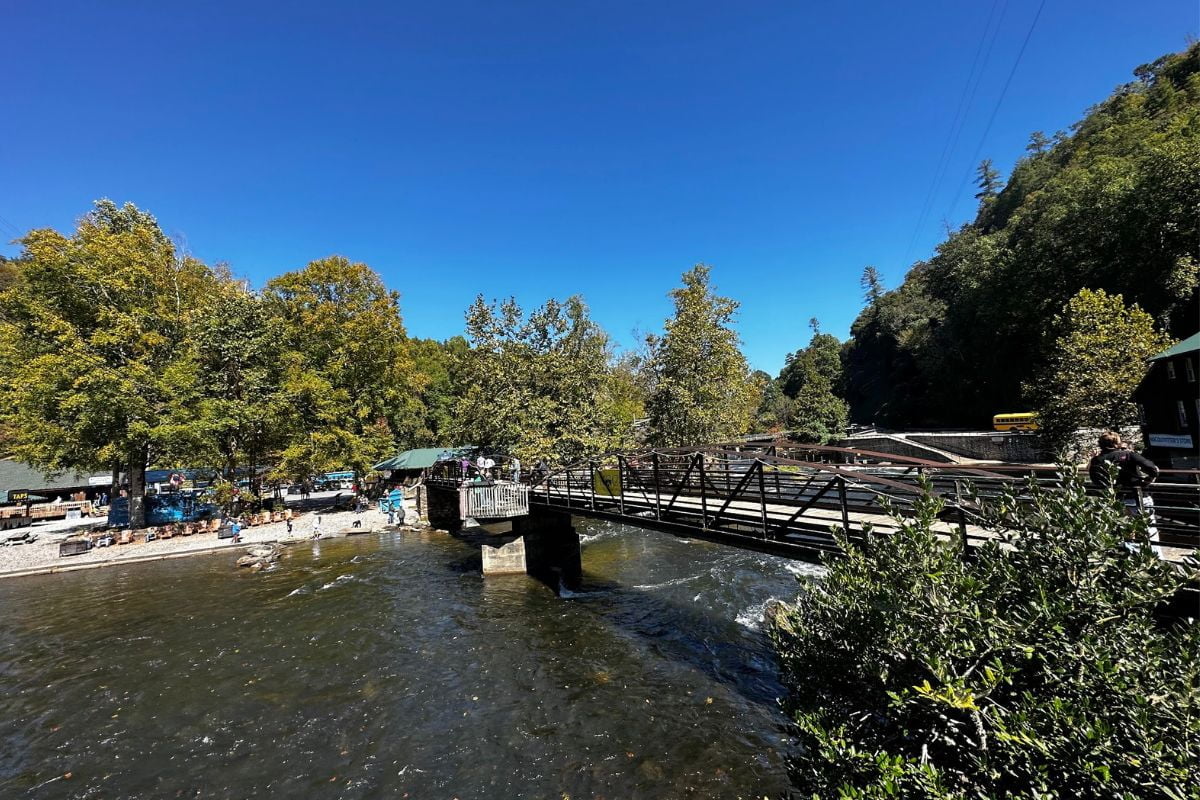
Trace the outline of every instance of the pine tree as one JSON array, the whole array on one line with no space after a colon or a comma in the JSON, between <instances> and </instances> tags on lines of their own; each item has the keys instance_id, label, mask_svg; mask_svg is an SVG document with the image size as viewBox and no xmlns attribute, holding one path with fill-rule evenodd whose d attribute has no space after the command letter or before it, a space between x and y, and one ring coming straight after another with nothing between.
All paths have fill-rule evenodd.
<instances>
[{"instance_id":1,"label":"pine tree","mask_svg":"<svg viewBox=\"0 0 1200 800\"><path fill-rule=\"evenodd\" d=\"M683 286L670 292L675 304L675 315L666 321L663 337L648 338L653 389L646 403L648 415L648 439L654 445L675 446L710 444L743 434L750 428L763 390L752 377L732 324L739 303L715 294L709 282L710 266L698 264L682 276Z\"/></svg>"}]
</instances>

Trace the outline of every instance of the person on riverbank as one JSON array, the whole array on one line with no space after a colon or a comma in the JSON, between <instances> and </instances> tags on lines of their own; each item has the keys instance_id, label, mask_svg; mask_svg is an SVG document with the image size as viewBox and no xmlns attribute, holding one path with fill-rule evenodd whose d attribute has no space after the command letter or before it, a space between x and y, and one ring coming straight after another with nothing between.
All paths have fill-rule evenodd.
<instances>
[{"instance_id":1,"label":"person on riverbank","mask_svg":"<svg viewBox=\"0 0 1200 800\"><path fill-rule=\"evenodd\" d=\"M1150 538L1154 552L1161 555L1161 549L1154 545L1159 541L1152 497L1148 494L1148 490L1159 474L1159 468L1149 459L1134 451L1122 441L1119 432L1107 431L1100 435L1098 442L1099 452L1089 461L1088 472L1093 484L1103 490L1113 490L1131 515L1142 513L1147 515Z\"/></svg>"},{"instance_id":2,"label":"person on riverbank","mask_svg":"<svg viewBox=\"0 0 1200 800\"><path fill-rule=\"evenodd\" d=\"M319 539L321 535L322 518L320 514L316 514L314 517L312 532L313 530L312 539Z\"/></svg>"}]
</instances>

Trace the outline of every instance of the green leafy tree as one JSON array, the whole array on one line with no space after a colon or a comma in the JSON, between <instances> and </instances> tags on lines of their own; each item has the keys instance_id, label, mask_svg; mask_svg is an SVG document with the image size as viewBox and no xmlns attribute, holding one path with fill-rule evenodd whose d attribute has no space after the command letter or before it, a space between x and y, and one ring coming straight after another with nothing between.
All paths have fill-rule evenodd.
<instances>
[{"instance_id":1,"label":"green leafy tree","mask_svg":"<svg viewBox=\"0 0 1200 800\"><path fill-rule=\"evenodd\" d=\"M1042 374L1025 387L1039 413L1042 428L1053 443L1063 446L1077 428L1119 429L1138 423L1138 413L1131 395L1146 373L1146 360L1172 343L1166 334L1156 330L1152 318L1136 306L1126 307L1120 295L1111 296L1102 290L1083 289L1066 304L1053 321L1055 340Z\"/></svg>"},{"instance_id":2,"label":"green leafy tree","mask_svg":"<svg viewBox=\"0 0 1200 800\"><path fill-rule=\"evenodd\" d=\"M1088 497L1082 479L1067 469L1066 488L1061 492L1030 483L1024 504L1011 491L995 501L980 501L979 523L996 535L970 559L961 558L961 542L943 540L933 529L943 504L934 496L918 502L914 517L896 516L897 533L869 536L865 546L838 533L846 557L827 560L827 576L807 580L796 603L775 609L771 635L780 657L799 743L791 771L801 794L817 798L1028 798L1105 798L1177 800L1196 796L1200 773L1200 637L1193 621L1166 626L1155 620L1155 607L1179 590L1187 578L1144 547L1126 550L1125 543L1147 541L1146 519L1129 517L1117 497Z\"/></svg>"},{"instance_id":3,"label":"green leafy tree","mask_svg":"<svg viewBox=\"0 0 1200 800\"><path fill-rule=\"evenodd\" d=\"M219 466L226 480L233 481L239 466L257 467L272 464L286 443L292 409L282 391L284 366L283 351L284 331L280 320L272 316L263 298L226 272L221 272L219 282L204 300L189 334L194 345L197 371L195 413L196 451L208 450L202 462ZM258 469L251 472L251 489L258 491Z\"/></svg>"},{"instance_id":4,"label":"green leafy tree","mask_svg":"<svg viewBox=\"0 0 1200 800\"><path fill-rule=\"evenodd\" d=\"M652 390L647 399L649 441L654 445L679 446L717 442L746 433L752 423L762 395L762 386L753 380L732 325L738 302L715 294L709 282L710 266L698 264L683 275L683 286L671 292L675 307L675 315L666 321L663 337L648 337Z\"/></svg>"},{"instance_id":5,"label":"green leafy tree","mask_svg":"<svg viewBox=\"0 0 1200 800\"><path fill-rule=\"evenodd\" d=\"M773 379L765 371L757 370L752 375L752 379L763 387L755 422L755 430L774 432L785 430L792 415L792 400L784 394L779 380Z\"/></svg>"},{"instance_id":6,"label":"green leafy tree","mask_svg":"<svg viewBox=\"0 0 1200 800\"><path fill-rule=\"evenodd\" d=\"M819 321L814 318L809 321L813 333L808 347L789 355L778 380L783 392L791 401L786 425L800 440L825 443L838 439L843 435L848 422L848 406L836 392L842 381L841 345L837 338L820 331Z\"/></svg>"},{"instance_id":7,"label":"green leafy tree","mask_svg":"<svg viewBox=\"0 0 1200 800\"><path fill-rule=\"evenodd\" d=\"M452 431L458 398L456 387L460 382L456 376L456 370L470 347L463 336L454 336L444 342L428 339L414 339L409 342L419 383L422 387L419 398L422 409L422 426L413 439L413 444L417 446L454 446Z\"/></svg>"},{"instance_id":8,"label":"green leafy tree","mask_svg":"<svg viewBox=\"0 0 1200 800\"><path fill-rule=\"evenodd\" d=\"M283 451L279 472L293 478L302 478L327 469L350 468L360 476L402 442L414 441L422 427L421 377L415 368L400 313L398 292L388 290L377 274L366 265L334 255L270 280L262 294L268 310L281 326L285 351L283 388L293 415L290 439Z\"/></svg>"},{"instance_id":9,"label":"green leafy tree","mask_svg":"<svg viewBox=\"0 0 1200 800\"><path fill-rule=\"evenodd\" d=\"M462 354L457 369L459 399L451 429L457 440L495 451L511 452L529 463L540 457L566 463L619 446L627 440L630 420L622 418L624 382L610 370L609 338L591 319L586 306L578 296L562 302L552 300L526 315L513 298L501 303L488 303L479 295L467 312L467 337L471 348Z\"/></svg>"},{"instance_id":10,"label":"green leafy tree","mask_svg":"<svg viewBox=\"0 0 1200 800\"><path fill-rule=\"evenodd\" d=\"M108 200L99 200L69 237L49 229L32 231L20 240L23 249L8 289L0 293L0 419L14 456L49 473L124 465L130 477L130 519L135 528L144 524L144 475L147 463L185 463L195 454L196 440L189 401L195 397L196 365L189 335L201 301L214 288L214 274L200 262L179 254L151 215L130 204L120 207Z\"/></svg>"}]
</instances>

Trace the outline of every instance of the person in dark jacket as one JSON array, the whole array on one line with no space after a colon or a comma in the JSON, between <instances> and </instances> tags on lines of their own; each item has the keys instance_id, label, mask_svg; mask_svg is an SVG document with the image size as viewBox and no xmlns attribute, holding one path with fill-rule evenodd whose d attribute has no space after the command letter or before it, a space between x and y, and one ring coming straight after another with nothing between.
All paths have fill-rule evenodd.
<instances>
[{"instance_id":1,"label":"person in dark jacket","mask_svg":"<svg viewBox=\"0 0 1200 800\"><path fill-rule=\"evenodd\" d=\"M1100 450L1089 462L1089 476L1093 484L1104 490L1114 489L1131 514L1142 512L1148 515L1148 528L1152 544L1156 544L1159 540L1154 511L1153 499L1146 491L1158 476L1160 470L1152 461L1130 449L1121 439L1120 434L1112 431L1107 431L1099 437L1098 443ZM1161 550L1153 545L1153 551L1161 556Z\"/></svg>"},{"instance_id":2,"label":"person in dark jacket","mask_svg":"<svg viewBox=\"0 0 1200 800\"><path fill-rule=\"evenodd\" d=\"M1115 471L1115 487L1120 494L1135 493L1137 489L1147 489L1159 475L1159 468L1150 460L1128 448L1117 432L1107 431L1099 437L1100 452L1092 458L1089 464L1089 475L1093 483L1099 488L1106 489L1114 487L1114 469Z\"/></svg>"}]
</instances>

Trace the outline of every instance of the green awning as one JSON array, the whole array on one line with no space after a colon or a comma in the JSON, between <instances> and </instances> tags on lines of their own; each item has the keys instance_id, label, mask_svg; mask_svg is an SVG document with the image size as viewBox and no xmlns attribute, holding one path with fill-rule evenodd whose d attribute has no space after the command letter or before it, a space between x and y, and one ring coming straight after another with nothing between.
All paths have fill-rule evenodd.
<instances>
[{"instance_id":1,"label":"green awning","mask_svg":"<svg viewBox=\"0 0 1200 800\"><path fill-rule=\"evenodd\" d=\"M474 448L419 448L405 451L372 467L373 470L381 471L388 470L394 471L405 470L420 470L430 467L439 460L453 457L464 451L469 451Z\"/></svg>"},{"instance_id":2,"label":"green awning","mask_svg":"<svg viewBox=\"0 0 1200 800\"><path fill-rule=\"evenodd\" d=\"M1200 331L1175 345L1151 357L1149 361L1155 361L1173 357L1200 350Z\"/></svg>"}]
</instances>

